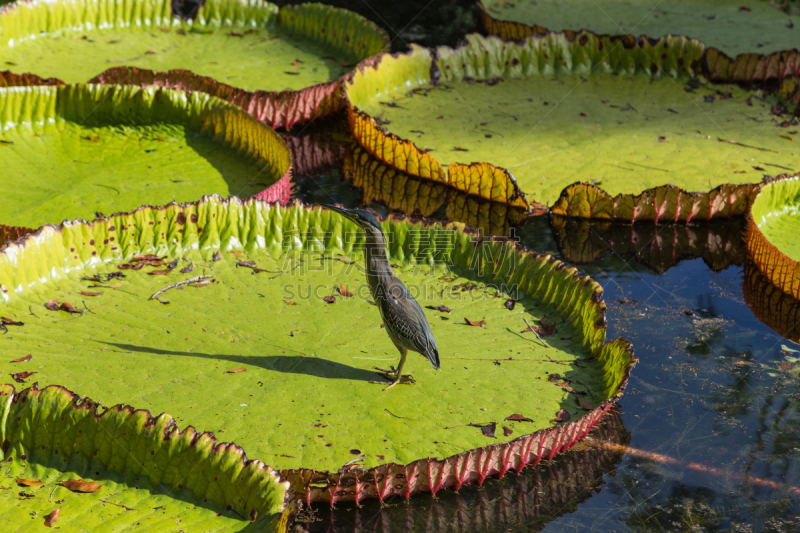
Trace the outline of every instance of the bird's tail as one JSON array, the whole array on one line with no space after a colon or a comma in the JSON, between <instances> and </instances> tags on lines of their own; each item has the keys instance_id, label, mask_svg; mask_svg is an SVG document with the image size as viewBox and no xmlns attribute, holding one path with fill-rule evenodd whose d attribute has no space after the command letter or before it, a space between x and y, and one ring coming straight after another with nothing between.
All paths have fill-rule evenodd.
<instances>
[{"instance_id":1,"label":"bird's tail","mask_svg":"<svg viewBox=\"0 0 800 533\"><path fill-rule=\"evenodd\" d=\"M426 351L425 355L432 365L434 369L439 370L440 366L440 360L438 350L434 344L433 346L429 345Z\"/></svg>"}]
</instances>

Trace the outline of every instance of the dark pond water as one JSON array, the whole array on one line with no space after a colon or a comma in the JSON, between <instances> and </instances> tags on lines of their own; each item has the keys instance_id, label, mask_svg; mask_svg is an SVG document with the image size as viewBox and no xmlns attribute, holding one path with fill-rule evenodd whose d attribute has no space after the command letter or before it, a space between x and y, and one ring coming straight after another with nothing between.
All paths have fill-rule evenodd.
<instances>
[{"instance_id":1,"label":"dark pond water","mask_svg":"<svg viewBox=\"0 0 800 533\"><path fill-rule=\"evenodd\" d=\"M366 205L379 212L399 211L441 219L455 218L487 229L488 233L516 235L527 247L576 265L603 285L608 309L608 338L624 336L633 342L640 361L615 416L608 418L591 439L547 464L455 493L440 493L436 499L423 495L381 507L377 502L314 509L305 525L311 531L388 531L473 532L530 531L566 532L687 531L779 532L800 531L800 365L793 362L800 354L800 333L800 305L776 293L746 261L742 220L674 226L592 224L539 217L514 230L519 215L493 205L464 204L468 201L447 190L434 191L435 199L413 197L414 179L396 175L377 165L359 169L347 139L345 123L309 127L291 139L299 164L294 195L305 203L336 202L352 207ZM473 2L433 2L373 3L355 0L338 2L383 25L393 39L393 49L402 50L409 43L452 45L475 26Z\"/></svg>"}]
</instances>

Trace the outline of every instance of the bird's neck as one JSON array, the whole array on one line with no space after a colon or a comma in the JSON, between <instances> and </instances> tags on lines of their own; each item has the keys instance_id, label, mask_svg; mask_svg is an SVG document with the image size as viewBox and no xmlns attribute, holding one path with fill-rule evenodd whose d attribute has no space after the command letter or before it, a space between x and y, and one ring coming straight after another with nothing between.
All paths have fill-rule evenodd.
<instances>
[{"instance_id":1,"label":"bird's neck","mask_svg":"<svg viewBox=\"0 0 800 533\"><path fill-rule=\"evenodd\" d=\"M377 289L379 282L393 276L386 249L386 243L383 234L371 228L366 231L366 239L364 251L365 265L367 279L373 298L377 298Z\"/></svg>"}]
</instances>

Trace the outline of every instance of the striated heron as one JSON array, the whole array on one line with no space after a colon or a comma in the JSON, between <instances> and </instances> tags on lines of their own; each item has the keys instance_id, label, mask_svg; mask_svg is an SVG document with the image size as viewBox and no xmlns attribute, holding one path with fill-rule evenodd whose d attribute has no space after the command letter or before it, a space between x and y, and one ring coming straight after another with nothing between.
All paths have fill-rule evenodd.
<instances>
[{"instance_id":1,"label":"striated heron","mask_svg":"<svg viewBox=\"0 0 800 533\"><path fill-rule=\"evenodd\" d=\"M400 383L414 383L412 377L401 373L409 350L420 353L427 358L435 369L439 370L440 362L437 346L428 322L420 306L402 282L393 274L387 253L385 236L379 223L373 214L363 209L349 209L323 204L319 204L338 213L357 224L366 233L366 241L364 249L365 269L370 292L379 310L388 335L401 354L400 360L396 368L388 370L375 367L383 376L392 382L383 390L387 390Z\"/></svg>"}]
</instances>

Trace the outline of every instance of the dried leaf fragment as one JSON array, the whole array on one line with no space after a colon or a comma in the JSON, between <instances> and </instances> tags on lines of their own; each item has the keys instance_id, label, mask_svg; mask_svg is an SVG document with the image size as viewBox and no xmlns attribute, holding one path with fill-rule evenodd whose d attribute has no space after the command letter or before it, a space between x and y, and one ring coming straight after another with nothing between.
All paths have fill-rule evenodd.
<instances>
[{"instance_id":1,"label":"dried leaf fragment","mask_svg":"<svg viewBox=\"0 0 800 533\"><path fill-rule=\"evenodd\" d=\"M31 355L33 354L28 354L28 355L11 361L9 362L14 363L25 362L31 360L33 356Z\"/></svg>"},{"instance_id":2,"label":"dried leaf fragment","mask_svg":"<svg viewBox=\"0 0 800 533\"><path fill-rule=\"evenodd\" d=\"M591 403L582 399L579 399L579 404L583 409L588 410L592 410L596 407Z\"/></svg>"},{"instance_id":3,"label":"dried leaf fragment","mask_svg":"<svg viewBox=\"0 0 800 533\"><path fill-rule=\"evenodd\" d=\"M25 372L16 373L11 376L14 380L20 383L23 383L25 378L26 379L37 372L33 371L23 371Z\"/></svg>"},{"instance_id":4,"label":"dried leaf fragment","mask_svg":"<svg viewBox=\"0 0 800 533\"><path fill-rule=\"evenodd\" d=\"M243 267L255 269L256 265L255 261L250 260L252 261L238 261L236 264L237 267Z\"/></svg>"},{"instance_id":5,"label":"dried leaf fragment","mask_svg":"<svg viewBox=\"0 0 800 533\"><path fill-rule=\"evenodd\" d=\"M193 268L193 263L190 263L189 265L181 269L180 272L186 274L192 272L194 267Z\"/></svg>"},{"instance_id":6,"label":"dried leaf fragment","mask_svg":"<svg viewBox=\"0 0 800 533\"><path fill-rule=\"evenodd\" d=\"M48 309L54 311L59 311L59 305L56 300L49 300L45 306Z\"/></svg>"},{"instance_id":7,"label":"dried leaf fragment","mask_svg":"<svg viewBox=\"0 0 800 533\"><path fill-rule=\"evenodd\" d=\"M212 262L220 261L222 259L221 257L221 253L218 249L213 256L212 258Z\"/></svg>"},{"instance_id":8,"label":"dried leaf fragment","mask_svg":"<svg viewBox=\"0 0 800 533\"><path fill-rule=\"evenodd\" d=\"M0 317L0 325L4 325L5 326L9 325L14 326L24 326L24 323L20 321L16 321L12 319L5 317Z\"/></svg>"},{"instance_id":9,"label":"dried leaf fragment","mask_svg":"<svg viewBox=\"0 0 800 533\"><path fill-rule=\"evenodd\" d=\"M339 293L344 297L347 298L353 297L353 294L343 287L344 286L340 283L339 289Z\"/></svg>"},{"instance_id":10,"label":"dried leaf fragment","mask_svg":"<svg viewBox=\"0 0 800 533\"><path fill-rule=\"evenodd\" d=\"M483 435L487 437L493 438L495 437L496 425L498 425L494 422L492 422L486 425L482 426L481 427L481 431Z\"/></svg>"},{"instance_id":11,"label":"dried leaf fragment","mask_svg":"<svg viewBox=\"0 0 800 533\"><path fill-rule=\"evenodd\" d=\"M329 296L327 296L324 298L323 299L326 303L331 304L335 303L336 299L335 296L331 295Z\"/></svg>"},{"instance_id":12,"label":"dried leaf fragment","mask_svg":"<svg viewBox=\"0 0 800 533\"><path fill-rule=\"evenodd\" d=\"M284 303L288 305L297 305L294 301L288 300L283 300Z\"/></svg>"},{"instance_id":13,"label":"dried leaf fragment","mask_svg":"<svg viewBox=\"0 0 800 533\"><path fill-rule=\"evenodd\" d=\"M543 336L549 336L555 334L556 330L555 326L557 321L555 321L552 323L547 322L543 317L539 319L542 325L538 327L534 327L533 329L538 335ZM530 327L526 328L521 333L532 331Z\"/></svg>"},{"instance_id":14,"label":"dried leaf fragment","mask_svg":"<svg viewBox=\"0 0 800 533\"><path fill-rule=\"evenodd\" d=\"M780 369L783 370L790 370L792 367L793 369L794 364L790 362L781 362L780 365Z\"/></svg>"},{"instance_id":15,"label":"dried leaf fragment","mask_svg":"<svg viewBox=\"0 0 800 533\"><path fill-rule=\"evenodd\" d=\"M532 419L526 417L521 414L513 414L503 419L506 421L519 421L532 422Z\"/></svg>"},{"instance_id":16,"label":"dried leaf fragment","mask_svg":"<svg viewBox=\"0 0 800 533\"><path fill-rule=\"evenodd\" d=\"M508 299L504 304L505 308L511 311L514 310L517 300L512 299Z\"/></svg>"},{"instance_id":17,"label":"dried leaf fragment","mask_svg":"<svg viewBox=\"0 0 800 533\"><path fill-rule=\"evenodd\" d=\"M23 486L39 486L43 484L43 482L42 481L26 479L22 478L16 478L16 483Z\"/></svg>"},{"instance_id":18,"label":"dried leaf fragment","mask_svg":"<svg viewBox=\"0 0 800 533\"><path fill-rule=\"evenodd\" d=\"M451 309L443 305L439 305L441 306L426 306L427 309L435 310L437 311L449 313L451 312Z\"/></svg>"},{"instance_id":19,"label":"dried leaf fragment","mask_svg":"<svg viewBox=\"0 0 800 533\"><path fill-rule=\"evenodd\" d=\"M80 291L82 295L87 296L93 297L102 295L104 293L100 292L94 292L84 291Z\"/></svg>"},{"instance_id":20,"label":"dried leaf fragment","mask_svg":"<svg viewBox=\"0 0 800 533\"><path fill-rule=\"evenodd\" d=\"M238 368L234 369L227 370L223 373L239 373L244 372L248 369L244 368Z\"/></svg>"},{"instance_id":21,"label":"dried leaf fragment","mask_svg":"<svg viewBox=\"0 0 800 533\"><path fill-rule=\"evenodd\" d=\"M62 481L60 484L69 490L74 492L89 493L93 493L99 491L102 485L94 482L89 482L84 480L68 479L70 480Z\"/></svg>"},{"instance_id":22,"label":"dried leaf fragment","mask_svg":"<svg viewBox=\"0 0 800 533\"><path fill-rule=\"evenodd\" d=\"M560 409L556 415L556 420L560 422L565 422L570 420L571 416L569 412L568 412L564 409Z\"/></svg>"},{"instance_id":23,"label":"dried leaf fragment","mask_svg":"<svg viewBox=\"0 0 800 533\"><path fill-rule=\"evenodd\" d=\"M166 270L154 270L148 273L148 275L166 275L171 273L172 271L168 269L164 269Z\"/></svg>"},{"instance_id":24,"label":"dried leaf fragment","mask_svg":"<svg viewBox=\"0 0 800 533\"><path fill-rule=\"evenodd\" d=\"M52 527L54 523L58 520L60 513L61 508L59 508L49 513L45 518L45 520L44 525L48 527Z\"/></svg>"},{"instance_id":25,"label":"dried leaf fragment","mask_svg":"<svg viewBox=\"0 0 800 533\"><path fill-rule=\"evenodd\" d=\"M481 327L485 325L486 323L484 319L479 322L470 321L469 319L465 318L464 319L465 321L468 325L477 327Z\"/></svg>"},{"instance_id":26,"label":"dried leaf fragment","mask_svg":"<svg viewBox=\"0 0 800 533\"><path fill-rule=\"evenodd\" d=\"M514 431L505 426L502 426L503 430L504 436L510 436L513 432Z\"/></svg>"}]
</instances>

